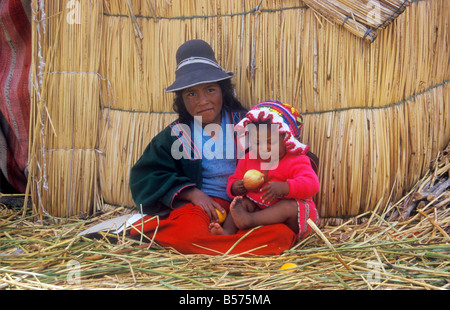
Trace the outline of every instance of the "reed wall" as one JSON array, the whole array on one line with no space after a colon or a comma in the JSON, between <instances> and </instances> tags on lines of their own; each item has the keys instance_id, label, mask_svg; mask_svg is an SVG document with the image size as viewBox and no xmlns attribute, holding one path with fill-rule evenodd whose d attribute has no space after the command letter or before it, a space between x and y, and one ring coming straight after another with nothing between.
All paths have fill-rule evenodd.
<instances>
[{"instance_id":1,"label":"reed wall","mask_svg":"<svg viewBox=\"0 0 450 310\"><path fill-rule=\"evenodd\" d=\"M263 100L273 99L288 103L299 109L305 116L303 139L320 158L320 177L322 189L315 199L322 217L346 217L383 207L390 202L398 200L428 169L430 163L450 139L450 92L448 84L450 76L449 2L445 0L415 1L387 27L378 31L376 39L370 43L322 16L300 1L286 0L216 1L150 0L106 1L96 0L70 1L73 6L33 0L33 96L30 157L30 189L36 209L61 217L92 213L104 203L133 206L128 184L130 169L154 135L176 118L172 110L173 95L164 93L164 89L174 81L175 55L178 46L187 40L197 38L205 40L213 46L219 63L236 74L234 81L238 96L248 108Z\"/></svg>"}]
</instances>

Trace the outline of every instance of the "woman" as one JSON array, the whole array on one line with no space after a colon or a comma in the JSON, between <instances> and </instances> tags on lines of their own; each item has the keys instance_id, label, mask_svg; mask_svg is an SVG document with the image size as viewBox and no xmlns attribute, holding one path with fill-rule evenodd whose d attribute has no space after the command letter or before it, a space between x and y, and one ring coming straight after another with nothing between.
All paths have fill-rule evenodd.
<instances>
[{"instance_id":1,"label":"woman","mask_svg":"<svg viewBox=\"0 0 450 310\"><path fill-rule=\"evenodd\" d=\"M212 48L203 40L192 40L180 45L176 55L177 65L175 82L167 88L165 92L175 92L174 109L179 115L178 119L153 138L138 161L131 170L130 186L134 201L144 214L148 215L131 230L132 235L145 234L163 246L172 247L183 253L219 254L228 253L279 254L293 245L296 241L296 235L284 224L263 226L252 230L240 231L233 235L213 236L209 230L210 223L218 220L218 212L228 212L231 200L226 191L228 177L234 173L238 159L233 128L245 115L246 111L239 101L235 98L230 80L233 76L233 72L227 72L217 63ZM157 219L153 215L160 215Z\"/></svg>"}]
</instances>

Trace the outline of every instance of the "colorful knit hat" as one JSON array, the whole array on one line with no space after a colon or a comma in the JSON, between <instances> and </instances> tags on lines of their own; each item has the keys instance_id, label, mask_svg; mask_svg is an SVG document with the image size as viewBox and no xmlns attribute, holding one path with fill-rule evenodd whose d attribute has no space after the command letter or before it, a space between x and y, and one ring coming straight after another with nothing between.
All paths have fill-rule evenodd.
<instances>
[{"instance_id":1,"label":"colorful knit hat","mask_svg":"<svg viewBox=\"0 0 450 310\"><path fill-rule=\"evenodd\" d=\"M278 131L285 134L285 144L288 152L306 154L309 148L310 147L300 142L301 135L301 131L303 127L303 118L297 110L291 106L277 101L266 101L258 104L247 113L245 118L242 119L235 127L236 131L241 132L245 132L247 124L259 121L265 121L269 120L272 124L278 124L279 126Z\"/></svg>"}]
</instances>

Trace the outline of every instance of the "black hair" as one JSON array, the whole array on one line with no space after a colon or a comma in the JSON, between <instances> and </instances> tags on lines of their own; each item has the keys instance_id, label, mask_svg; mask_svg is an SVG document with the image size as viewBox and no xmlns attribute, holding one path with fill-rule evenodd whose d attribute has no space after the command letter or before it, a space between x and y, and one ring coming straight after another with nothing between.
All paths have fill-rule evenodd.
<instances>
[{"instance_id":1,"label":"black hair","mask_svg":"<svg viewBox=\"0 0 450 310\"><path fill-rule=\"evenodd\" d=\"M234 87L229 78L225 80L219 81L217 82L221 89L223 98L222 103L224 105L221 107L227 111L236 111L240 110L247 111L247 110L235 96ZM175 91L175 96L173 104L173 110L178 113L180 122L188 124L193 118L188 112L186 108L183 100L182 95L183 90Z\"/></svg>"}]
</instances>

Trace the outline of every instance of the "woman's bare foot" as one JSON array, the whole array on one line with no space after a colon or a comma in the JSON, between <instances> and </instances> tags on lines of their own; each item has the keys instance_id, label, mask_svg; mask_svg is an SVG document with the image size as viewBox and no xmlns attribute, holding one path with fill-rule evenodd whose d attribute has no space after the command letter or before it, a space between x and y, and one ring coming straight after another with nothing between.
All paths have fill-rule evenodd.
<instances>
[{"instance_id":1,"label":"woman's bare foot","mask_svg":"<svg viewBox=\"0 0 450 310\"><path fill-rule=\"evenodd\" d=\"M242 204L246 202L240 197L238 197L234 199L230 205L230 213L232 217L237 228L241 229L245 229L253 227L253 215L252 213L247 211L247 208Z\"/></svg>"},{"instance_id":2,"label":"woman's bare foot","mask_svg":"<svg viewBox=\"0 0 450 310\"><path fill-rule=\"evenodd\" d=\"M225 233L225 232L222 226L218 223L210 223L209 228L211 234L216 235L224 235Z\"/></svg>"}]
</instances>

